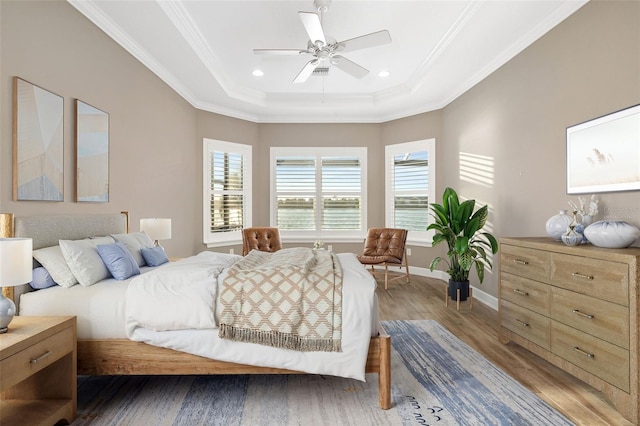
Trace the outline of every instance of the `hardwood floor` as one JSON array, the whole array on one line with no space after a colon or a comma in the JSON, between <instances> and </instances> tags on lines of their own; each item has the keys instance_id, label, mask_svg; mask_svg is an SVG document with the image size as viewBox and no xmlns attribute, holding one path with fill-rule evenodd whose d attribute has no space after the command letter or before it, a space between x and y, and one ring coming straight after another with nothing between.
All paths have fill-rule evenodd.
<instances>
[{"instance_id":1,"label":"hardwood floor","mask_svg":"<svg viewBox=\"0 0 640 426\"><path fill-rule=\"evenodd\" d=\"M461 303L460 311L456 310L455 303L450 303L447 309L444 302L445 282L438 280L413 275L409 284L399 280L389 284L389 289L384 291L384 283L378 281L378 292L381 320L395 320L434 319L469 345L558 410L578 425L631 425L632 423L623 418L606 399L603 394L512 342L506 345L499 342L497 335L497 312L474 299L472 310L467 302Z\"/></svg>"}]
</instances>

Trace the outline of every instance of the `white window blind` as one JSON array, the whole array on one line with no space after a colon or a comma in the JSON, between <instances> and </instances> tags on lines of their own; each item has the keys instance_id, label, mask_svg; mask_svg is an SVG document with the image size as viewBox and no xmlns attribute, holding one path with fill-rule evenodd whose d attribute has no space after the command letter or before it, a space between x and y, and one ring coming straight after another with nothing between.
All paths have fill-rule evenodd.
<instances>
[{"instance_id":1,"label":"white window blind","mask_svg":"<svg viewBox=\"0 0 640 426\"><path fill-rule=\"evenodd\" d=\"M409 230L408 241L419 244L431 242L426 229L432 219L429 210L429 203L435 196L435 140L419 141L387 146L385 155L386 167L386 221L388 227L402 228Z\"/></svg>"},{"instance_id":2,"label":"white window blind","mask_svg":"<svg viewBox=\"0 0 640 426\"><path fill-rule=\"evenodd\" d=\"M364 202L366 191L365 173L366 148L272 148L272 204L271 208L272 224L290 237L302 240L316 238L337 240L361 239L365 228Z\"/></svg>"},{"instance_id":3,"label":"white window blind","mask_svg":"<svg viewBox=\"0 0 640 426\"><path fill-rule=\"evenodd\" d=\"M203 172L204 182L204 210L203 214L204 224L204 243L213 246L241 242L241 228L250 226L251 198L251 146L208 139L204 138L204 168Z\"/></svg>"}]
</instances>

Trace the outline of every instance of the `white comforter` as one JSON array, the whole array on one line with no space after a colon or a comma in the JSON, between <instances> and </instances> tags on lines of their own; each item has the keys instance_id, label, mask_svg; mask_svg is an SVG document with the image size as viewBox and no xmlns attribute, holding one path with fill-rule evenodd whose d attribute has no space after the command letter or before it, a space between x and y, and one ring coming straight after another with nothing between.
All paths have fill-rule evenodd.
<instances>
[{"instance_id":1,"label":"white comforter","mask_svg":"<svg viewBox=\"0 0 640 426\"><path fill-rule=\"evenodd\" d=\"M126 298L126 332L130 339L224 361L346 377L364 380L364 370L371 336L375 334L378 321L375 291L375 281L353 254L338 254L344 273L343 289L342 352L303 352L219 339L217 325L217 297L220 284L224 278L226 269L238 260L239 256L208 252L203 252L198 255L169 264L135 278L128 287Z\"/></svg>"}]
</instances>

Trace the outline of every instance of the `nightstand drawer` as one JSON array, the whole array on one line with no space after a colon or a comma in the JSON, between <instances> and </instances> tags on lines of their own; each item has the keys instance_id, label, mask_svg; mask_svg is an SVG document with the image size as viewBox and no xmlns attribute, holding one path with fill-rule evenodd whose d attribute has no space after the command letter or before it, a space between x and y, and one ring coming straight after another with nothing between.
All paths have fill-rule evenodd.
<instances>
[{"instance_id":1,"label":"nightstand drawer","mask_svg":"<svg viewBox=\"0 0 640 426\"><path fill-rule=\"evenodd\" d=\"M552 300L551 317L557 321L612 343L625 349L629 349L629 309L623 306L566 290L554 287L552 291Z\"/></svg>"},{"instance_id":2,"label":"nightstand drawer","mask_svg":"<svg viewBox=\"0 0 640 426\"><path fill-rule=\"evenodd\" d=\"M518 276L507 273L502 273L501 280L500 297L503 299L549 317L550 310L551 290L549 285Z\"/></svg>"},{"instance_id":3,"label":"nightstand drawer","mask_svg":"<svg viewBox=\"0 0 640 426\"><path fill-rule=\"evenodd\" d=\"M503 327L548 350L550 347L550 320L549 318L528 310L505 300L500 300L500 307L501 323Z\"/></svg>"},{"instance_id":4,"label":"nightstand drawer","mask_svg":"<svg viewBox=\"0 0 640 426\"><path fill-rule=\"evenodd\" d=\"M71 352L74 346L74 333L72 328L66 328L60 332L45 339L3 360L2 365L0 389L4 390L13 386L53 363L67 354Z\"/></svg>"},{"instance_id":5,"label":"nightstand drawer","mask_svg":"<svg viewBox=\"0 0 640 426\"><path fill-rule=\"evenodd\" d=\"M629 368L630 364L629 351L596 338L590 335L553 321L551 328L551 351L566 360L626 392L630 390Z\"/></svg>"}]
</instances>

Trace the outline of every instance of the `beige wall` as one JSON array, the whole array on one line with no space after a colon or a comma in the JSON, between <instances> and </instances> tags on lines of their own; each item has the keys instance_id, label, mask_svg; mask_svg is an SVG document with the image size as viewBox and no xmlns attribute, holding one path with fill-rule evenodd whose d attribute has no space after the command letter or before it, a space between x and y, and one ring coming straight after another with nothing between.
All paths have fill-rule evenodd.
<instances>
[{"instance_id":1,"label":"beige wall","mask_svg":"<svg viewBox=\"0 0 640 426\"><path fill-rule=\"evenodd\" d=\"M201 187L198 183L202 147L196 137L196 116L192 107L146 68L65 2L19 2L2 0L1 5L1 35L0 101L3 107L0 122L0 211L23 215L115 212L126 210L131 211L131 229L137 231L141 217L172 217L174 239L162 243L173 256L191 254L201 233L200 216L192 204L201 198ZM14 75L26 80L64 97L64 202L12 202L12 96ZM105 204L74 203L74 117L73 102L77 98L110 113L110 202Z\"/></svg>"},{"instance_id":2,"label":"beige wall","mask_svg":"<svg viewBox=\"0 0 640 426\"><path fill-rule=\"evenodd\" d=\"M132 214L132 229L137 230L140 217L172 217L173 238L163 244L172 256L185 256L202 250L202 137L252 144L254 151L254 224L268 223L268 154L271 146L367 146L369 150L369 226L382 225L384 217L384 145L434 137L437 141L437 192L439 197L445 186L455 186L462 195L490 205L492 228L497 236L544 235L544 222L559 209L568 207L565 186L565 127L632 105L640 103L640 1L592 1L567 20L444 109L380 124L258 124L197 110L64 1L30 2L1 0L0 5L0 210L24 214L61 214L129 210ZM12 202L12 76L18 76L65 97L65 202ZM111 114L111 198L108 204L74 203L73 101L76 97ZM621 219L640 225L640 192L601 194L601 217ZM486 184L460 179L460 152L493 166L493 178ZM443 249L413 248L410 265L426 267L432 257ZM496 274L489 274L481 290L497 295ZM359 244L334 245L336 251L361 251Z\"/></svg>"},{"instance_id":3,"label":"beige wall","mask_svg":"<svg viewBox=\"0 0 640 426\"><path fill-rule=\"evenodd\" d=\"M438 189L453 185L464 197L473 198L491 205L490 217L496 236L545 236L545 221L560 209L569 209L568 200L578 198L566 194L565 127L640 103L640 1L592 1L501 68L445 108L442 113L442 143L438 144L439 173ZM640 192L632 192L600 194L600 219L606 218L626 220L640 227ZM487 157L493 166L493 182L487 185L463 180L460 176L460 152ZM487 275L481 290L497 295L497 273Z\"/></svg>"}]
</instances>

